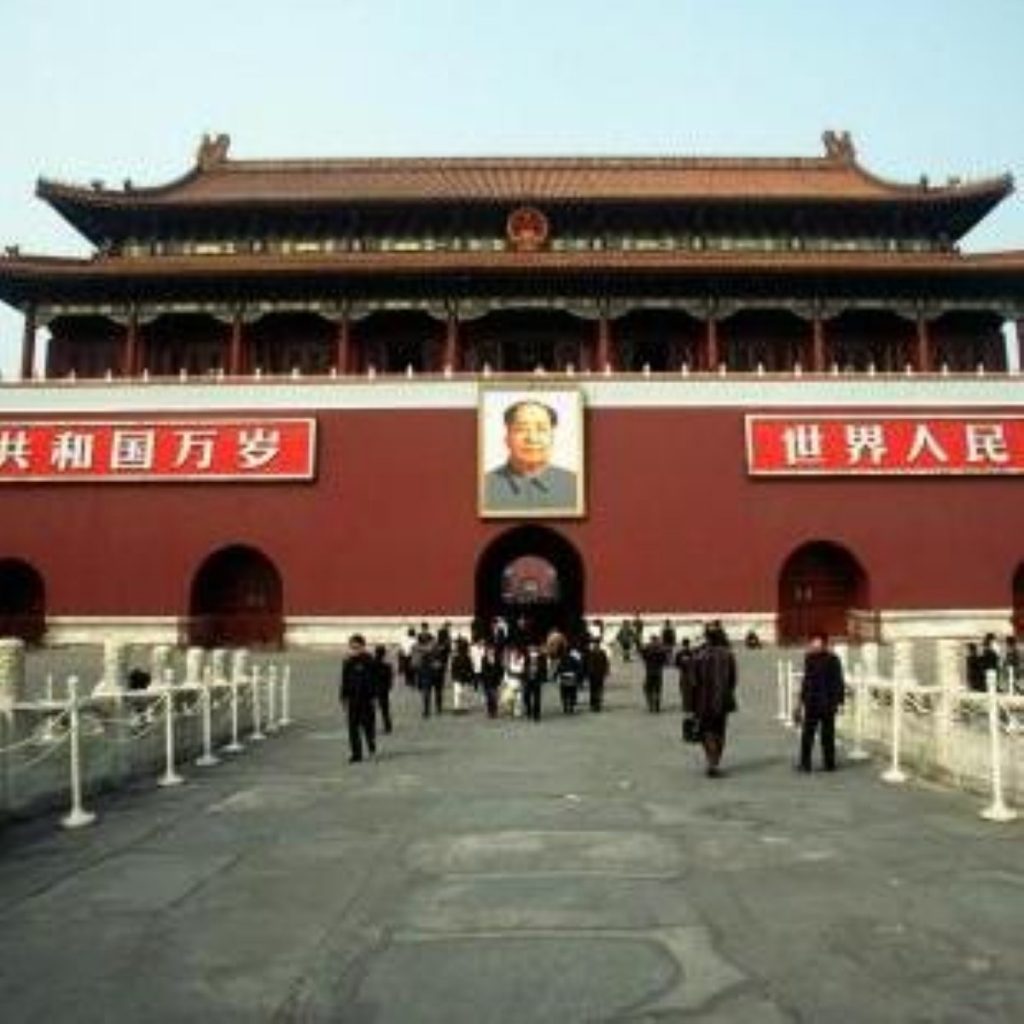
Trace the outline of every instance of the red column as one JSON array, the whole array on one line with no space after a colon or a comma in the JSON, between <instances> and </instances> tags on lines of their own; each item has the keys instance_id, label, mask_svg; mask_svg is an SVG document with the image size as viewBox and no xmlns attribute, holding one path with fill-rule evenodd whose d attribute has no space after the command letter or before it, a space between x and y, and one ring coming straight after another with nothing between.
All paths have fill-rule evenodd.
<instances>
[{"instance_id":1,"label":"red column","mask_svg":"<svg viewBox=\"0 0 1024 1024\"><path fill-rule=\"evenodd\" d=\"M928 320L923 316L919 316L917 320L916 354L915 363L918 372L929 372L933 369L932 364L931 341Z\"/></svg>"},{"instance_id":2,"label":"red column","mask_svg":"<svg viewBox=\"0 0 1024 1024\"><path fill-rule=\"evenodd\" d=\"M612 330L610 318L602 315L597 322L596 365L595 370L603 372L606 366L615 369L612 342Z\"/></svg>"},{"instance_id":3,"label":"red column","mask_svg":"<svg viewBox=\"0 0 1024 1024\"><path fill-rule=\"evenodd\" d=\"M229 376L239 376L242 372L243 330L242 312L236 312L232 321L229 344L227 372Z\"/></svg>"},{"instance_id":4,"label":"red column","mask_svg":"<svg viewBox=\"0 0 1024 1024\"><path fill-rule=\"evenodd\" d=\"M136 312L132 310L125 327L125 331L121 374L125 377L131 377L136 374L138 362L138 320Z\"/></svg>"},{"instance_id":5,"label":"red column","mask_svg":"<svg viewBox=\"0 0 1024 1024\"><path fill-rule=\"evenodd\" d=\"M717 320L713 317L709 317L706 323L706 331L704 361L705 365L704 368L709 371L714 371L718 368L719 358Z\"/></svg>"},{"instance_id":6,"label":"red column","mask_svg":"<svg viewBox=\"0 0 1024 1024\"><path fill-rule=\"evenodd\" d=\"M813 338L812 343L812 371L817 372L823 372L826 368L826 358L825 343L824 322L820 316L815 315L812 321Z\"/></svg>"},{"instance_id":7,"label":"red column","mask_svg":"<svg viewBox=\"0 0 1024 1024\"><path fill-rule=\"evenodd\" d=\"M335 356L334 363L336 374L341 375L349 374L351 340L349 316L345 315L337 323L337 327L335 339Z\"/></svg>"},{"instance_id":8,"label":"red column","mask_svg":"<svg viewBox=\"0 0 1024 1024\"><path fill-rule=\"evenodd\" d=\"M23 337L21 367L21 380L30 380L34 377L36 332L37 328L35 307L31 305L26 307L25 314Z\"/></svg>"},{"instance_id":9,"label":"red column","mask_svg":"<svg viewBox=\"0 0 1024 1024\"><path fill-rule=\"evenodd\" d=\"M442 365L443 370L450 368L453 373L459 369L459 322L455 314L450 314L446 322L446 327Z\"/></svg>"}]
</instances>

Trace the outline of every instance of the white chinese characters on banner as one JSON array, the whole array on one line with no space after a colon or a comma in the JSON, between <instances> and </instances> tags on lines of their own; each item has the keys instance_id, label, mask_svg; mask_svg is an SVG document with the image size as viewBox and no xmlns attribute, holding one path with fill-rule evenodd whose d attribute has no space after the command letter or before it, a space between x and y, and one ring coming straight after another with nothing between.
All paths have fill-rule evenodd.
<instances>
[{"instance_id":1,"label":"white chinese characters on banner","mask_svg":"<svg viewBox=\"0 0 1024 1024\"><path fill-rule=\"evenodd\" d=\"M104 482L114 481L279 480L309 480L315 473L315 421L311 419L264 418L240 420L157 420L141 422L56 421L0 422L0 483L71 481Z\"/></svg>"},{"instance_id":2,"label":"white chinese characters on banner","mask_svg":"<svg viewBox=\"0 0 1024 1024\"><path fill-rule=\"evenodd\" d=\"M1024 416L960 415L936 414L932 415L829 415L798 417L779 415L753 415L746 417L747 455L748 470L754 475L919 475L923 474L964 475L1024 473Z\"/></svg>"}]
</instances>

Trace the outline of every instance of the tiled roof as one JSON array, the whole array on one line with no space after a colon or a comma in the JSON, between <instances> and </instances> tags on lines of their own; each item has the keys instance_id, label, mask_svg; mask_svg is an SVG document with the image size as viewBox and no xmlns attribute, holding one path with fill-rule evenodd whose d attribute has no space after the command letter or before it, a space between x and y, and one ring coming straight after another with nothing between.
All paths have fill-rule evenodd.
<instances>
[{"instance_id":1,"label":"tiled roof","mask_svg":"<svg viewBox=\"0 0 1024 1024\"><path fill-rule=\"evenodd\" d=\"M856 160L850 139L827 134L825 156L810 158L581 157L413 158L260 161L228 159L228 139L204 140L194 169L176 181L154 188L107 189L98 183L90 189L41 180L38 193L49 200L121 207L152 207L251 203L470 202L555 202L559 201L622 202L704 200L860 200L906 198L935 198L1009 192L1013 182L1006 176L965 184L953 181L941 186L889 183L866 171Z\"/></svg>"}]
</instances>

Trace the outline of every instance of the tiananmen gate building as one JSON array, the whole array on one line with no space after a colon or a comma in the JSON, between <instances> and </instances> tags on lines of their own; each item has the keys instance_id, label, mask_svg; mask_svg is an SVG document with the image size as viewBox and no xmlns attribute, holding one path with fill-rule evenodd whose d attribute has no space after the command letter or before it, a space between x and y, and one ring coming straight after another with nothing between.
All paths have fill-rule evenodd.
<instances>
[{"instance_id":1,"label":"tiananmen gate building","mask_svg":"<svg viewBox=\"0 0 1024 1024\"><path fill-rule=\"evenodd\" d=\"M583 617L724 621L730 629L796 641L815 629L872 636L961 635L1021 628L1024 615L1024 386L1008 365L1006 336L1024 319L1024 251L965 254L958 241L1013 191L1011 179L893 184L863 168L848 135L826 132L823 156L794 158L589 158L234 160L227 136L203 139L191 171L163 186L39 183L36 193L95 247L90 258L35 257L10 246L0 260L0 299L24 314L21 379L0 385L0 631L62 643L116 634L131 640L206 643L338 643L356 627L384 637L426 617L464 624L501 614L570 626ZM544 470L519 474L512 434L521 427L543 433Z\"/></svg>"}]
</instances>

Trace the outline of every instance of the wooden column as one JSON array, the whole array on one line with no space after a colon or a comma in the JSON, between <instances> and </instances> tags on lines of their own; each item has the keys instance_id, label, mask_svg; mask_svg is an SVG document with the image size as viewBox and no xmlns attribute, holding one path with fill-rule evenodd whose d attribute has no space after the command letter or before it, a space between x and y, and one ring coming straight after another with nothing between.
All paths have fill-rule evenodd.
<instances>
[{"instance_id":1,"label":"wooden column","mask_svg":"<svg viewBox=\"0 0 1024 1024\"><path fill-rule=\"evenodd\" d=\"M232 319L229 343L227 374L231 376L240 376L243 371L243 324L242 313L238 310Z\"/></svg>"},{"instance_id":2,"label":"wooden column","mask_svg":"<svg viewBox=\"0 0 1024 1024\"><path fill-rule=\"evenodd\" d=\"M811 369L815 372L823 372L826 368L826 354L824 322L820 316L814 315L812 322L812 362Z\"/></svg>"},{"instance_id":3,"label":"wooden column","mask_svg":"<svg viewBox=\"0 0 1024 1024\"><path fill-rule=\"evenodd\" d=\"M710 372L717 370L719 363L719 354L717 320L713 317L709 317L706 322L706 330L704 360L704 368Z\"/></svg>"},{"instance_id":4,"label":"wooden column","mask_svg":"<svg viewBox=\"0 0 1024 1024\"><path fill-rule=\"evenodd\" d=\"M915 363L917 371L922 373L929 372L933 369L931 340L928 320L922 315L917 318L916 352Z\"/></svg>"},{"instance_id":5,"label":"wooden column","mask_svg":"<svg viewBox=\"0 0 1024 1024\"><path fill-rule=\"evenodd\" d=\"M350 373L350 358L351 340L350 323L347 313L338 320L336 325L334 365L337 375L342 376Z\"/></svg>"},{"instance_id":6,"label":"wooden column","mask_svg":"<svg viewBox=\"0 0 1024 1024\"><path fill-rule=\"evenodd\" d=\"M36 317L36 310L34 304L26 307L25 314L23 336L21 366L21 380L30 380L34 377L35 359L35 350L37 326Z\"/></svg>"},{"instance_id":7,"label":"wooden column","mask_svg":"<svg viewBox=\"0 0 1024 1024\"><path fill-rule=\"evenodd\" d=\"M132 377L137 373L138 363L138 314L133 310L130 314L125 327L121 372L123 377Z\"/></svg>"},{"instance_id":8,"label":"wooden column","mask_svg":"<svg viewBox=\"0 0 1024 1024\"><path fill-rule=\"evenodd\" d=\"M459 322L457 316L453 313L447 317L442 362L442 370L446 371L450 368L452 372L458 371L460 363L459 358Z\"/></svg>"},{"instance_id":9,"label":"wooden column","mask_svg":"<svg viewBox=\"0 0 1024 1024\"><path fill-rule=\"evenodd\" d=\"M612 341L612 331L611 320L606 316L601 316L597 322L595 371L603 372L606 366L615 369Z\"/></svg>"}]
</instances>

